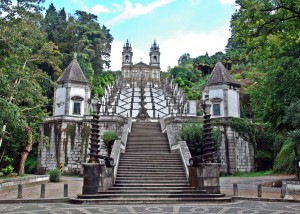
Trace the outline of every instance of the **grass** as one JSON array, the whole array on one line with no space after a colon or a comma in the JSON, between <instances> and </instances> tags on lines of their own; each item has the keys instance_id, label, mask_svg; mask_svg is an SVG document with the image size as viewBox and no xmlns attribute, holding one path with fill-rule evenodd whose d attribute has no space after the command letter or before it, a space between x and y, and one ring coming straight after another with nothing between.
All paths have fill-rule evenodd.
<instances>
[{"instance_id":1,"label":"grass","mask_svg":"<svg viewBox=\"0 0 300 214\"><path fill-rule=\"evenodd\" d=\"M25 177L29 175L27 174L25 174L23 173L19 175L16 174L18 173L12 173L12 174L0 176L0 180L10 179L14 179L22 177Z\"/></svg>"},{"instance_id":2,"label":"grass","mask_svg":"<svg viewBox=\"0 0 300 214\"><path fill-rule=\"evenodd\" d=\"M272 175L274 174L272 170L268 170L266 171L250 172L238 172L234 173L231 175L225 176L228 177L254 177L265 176Z\"/></svg>"}]
</instances>

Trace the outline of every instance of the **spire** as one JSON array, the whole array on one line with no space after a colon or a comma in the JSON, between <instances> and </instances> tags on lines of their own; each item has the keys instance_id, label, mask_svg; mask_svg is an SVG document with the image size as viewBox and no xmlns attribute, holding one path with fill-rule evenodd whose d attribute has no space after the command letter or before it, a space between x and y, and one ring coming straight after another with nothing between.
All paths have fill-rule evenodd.
<instances>
[{"instance_id":1,"label":"spire","mask_svg":"<svg viewBox=\"0 0 300 214\"><path fill-rule=\"evenodd\" d=\"M220 61L218 61L215 66L212 72L210 77L207 81L205 85L206 86L218 85L223 84L233 85L239 87L241 86L237 83L237 82L233 80L232 76L230 75L228 71L223 65Z\"/></svg>"},{"instance_id":2,"label":"spire","mask_svg":"<svg viewBox=\"0 0 300 214\"><path fill-rule=\"evenodd\" d=\"M74 57L70 64L69 65L64 71L60 77L59 77L57 81L58 83L73 82L82 83L87 84L88 82L85 77L79 64L77 60L77 55L78 54L74 53Z\"/></svg>"}]
</instances>

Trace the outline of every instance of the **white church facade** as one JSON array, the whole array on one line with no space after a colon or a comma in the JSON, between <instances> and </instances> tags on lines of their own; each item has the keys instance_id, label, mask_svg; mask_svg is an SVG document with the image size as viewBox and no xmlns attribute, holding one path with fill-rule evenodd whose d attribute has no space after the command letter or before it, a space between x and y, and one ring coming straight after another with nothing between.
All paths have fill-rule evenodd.
<instances>
[{"instance_id":1,"label":"white church facade","mask_svg":"<svg viewBox=\"0 0 300 214\"><path fill-rule=\"evenodd\" d=\"M154 42L151 46L149 55L150 59L150 63L148 64L145 63L141 61L139 63L133 64L133 54L132 47L128 40L127 41L124 45L122 55L122 74L125 79L134 81L143 78L146 80L153 81L160 81L160 49L158 44L157 44L155 40Z\"/></svg>"}]
</instances>

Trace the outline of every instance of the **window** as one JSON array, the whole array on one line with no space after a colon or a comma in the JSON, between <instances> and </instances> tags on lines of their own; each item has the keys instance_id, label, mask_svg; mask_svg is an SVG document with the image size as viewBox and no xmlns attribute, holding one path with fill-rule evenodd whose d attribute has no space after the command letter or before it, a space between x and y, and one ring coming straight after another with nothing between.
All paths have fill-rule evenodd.
<instances>
[{"instance_id":1,"label":"window","mask_svg":"<svg viewBox=\"0 0 300 214\"><path fill-rule=\"evenodd\" d=\"M81 105L82 104L78 102L74 102L73 113L74 114L81 114L80 112L81 108L80 110Z\"/></svg>"},{"instance_id":2,"label":"window","mask_svg":"<svg viewBox=\"0 0 300 214\"><path fill-rule=\"evenodd\" d=\"M216 116L220 116L221 115L220 112L220 104L213 104L213 115Z\"/></svg>"}]
</instances>

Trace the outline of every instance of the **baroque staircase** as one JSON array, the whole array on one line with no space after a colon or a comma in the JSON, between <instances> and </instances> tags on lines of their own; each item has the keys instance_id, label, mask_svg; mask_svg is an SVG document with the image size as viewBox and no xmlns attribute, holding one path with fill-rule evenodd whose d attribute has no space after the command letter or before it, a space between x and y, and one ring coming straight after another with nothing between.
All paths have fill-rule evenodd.
<instances>
[{"instance_id":1,"label":"baroque staircase","mask_svg":"<svg viewBox=\"0 0 300 214\"><path fill-rule=\"evenodd\" d=\"M231 198L225 197L224 194L208 194L203 190L197 190L189 186L181 159L180 154L170 152L168 140L166 134L161 132L160 124L152 122L136 122L132 124L132 130L129 135L125 153L121 154L115 185L107 190L96 195L78 195L78 199L72 199L71 203L87 203L110 204L137 203L176 203L214 201L231 201Z\"/></svg>"}]
</instances>

